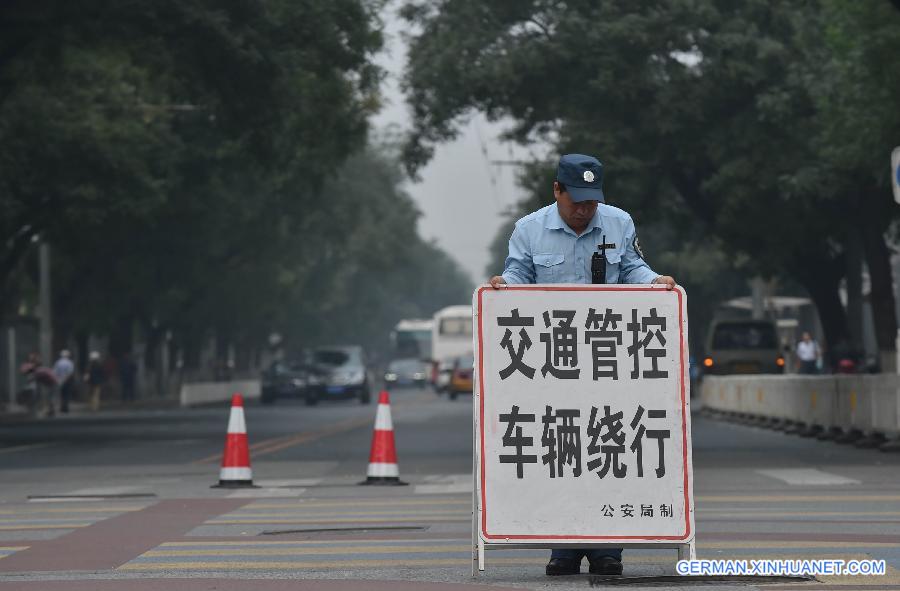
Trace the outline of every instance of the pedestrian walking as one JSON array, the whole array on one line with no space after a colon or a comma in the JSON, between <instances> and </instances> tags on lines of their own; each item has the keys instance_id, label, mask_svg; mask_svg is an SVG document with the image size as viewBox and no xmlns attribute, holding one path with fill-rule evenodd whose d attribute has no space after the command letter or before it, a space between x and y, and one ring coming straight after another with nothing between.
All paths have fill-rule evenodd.
<instances>
[{"instance_id":1,"label":"pedestrian walking","mask_svg":"<svg viewBox=\"0 0 900 591\"><path fill-rule=\"evenodd\" d=\"M38 383L36 378L37 370L40 366L40 360L39 356L36 352L32 352L27 357L25 361L19 366L19 372L23 377L25 381L24 386L19 395L19 403L26 407L31 414L37 414L40 406L40 397L38 389Z\"/></svg>"},{"instance_id":2,"label":"pedestrian walking","mask_svg":"<svg viewBox=\"0 0 900 591\"><path fill-rule=\"evenodd\" d=\"M38 353L32 352L20 367L19 371L25 377L26 383L22 393L22 402L29 408L29 412L39 416L41 415L51 417L55 415L55 406L54 395L57 384L55 376L51 368L44 366Z\"/></svg>"},{"instance_id":3,"label":"pedestrian walking","mask_svg":"<svg viewBox=\"0 0 900 591\"><path fill-rule=\"evenodd\" d=\"M631 216L623 210L607 205L602 190L603 166L595 157L578 154L567 154L560 158L553 187L554 203L528 215L517 221L509 242L509 249L503 273L490 279L490 284L496 289L508 284L557 283L650 283L665 284L670 290L675 287L675 279L655 273L644 260ZM546 575L572 575L580 573L581 558L588 556L591 574L622 575L622 549L554 549L546 569ZM592 282L592 257L599 250L605 257L605 275Z\"/></svg>"},{"instance_id":4,"label":"pedestrian walking","mask_svg":"<svg viewBox=\"0 0 900 591\"><path fill-rule=\"evenodd\" d=\"M93 411L99 411L102 388L106 381L106 373L102 362L100 353L97 351L91 351L89 355L89 364L83 380L88 384L90 409Z\"/></svg>"},{"instance_id":5,"label":"pedestrian walking","mask_svg":"<svg viewBox=\"0 0 900 591\"><path fill-rule=\"evenodd\" d=\"M797 358L797 368L800 374L817 374L819 370L819 362L821 358L821 352L818 344L807 330L802 333L801 339L797 344L795 350Z\"/></svg>"},{"instance_id":6,"label":"pedestrian walking","mask_svg":"<svg viewBox=\"0 0 900 591\"><path fill-rule=\"evenodd\" d=\"M74 365L71 359L71 352L65 349L60 352L60 355L53 367L53 372L58 385L60 404L60 412L65 413L69 413L69 404L71 400L74 387Z\"/></svg>"}]
</instances>

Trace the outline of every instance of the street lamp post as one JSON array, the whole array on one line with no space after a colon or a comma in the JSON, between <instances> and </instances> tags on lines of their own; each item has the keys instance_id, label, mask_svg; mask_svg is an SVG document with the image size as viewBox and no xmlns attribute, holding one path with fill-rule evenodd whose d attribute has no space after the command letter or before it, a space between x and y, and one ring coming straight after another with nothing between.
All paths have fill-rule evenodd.
<instances>
[{"instance_id":1,"label":"street lamp post","mask_svg":"<svg viewBox=\"0 0 900 591\"><path fill-rule=\"evenodd\" d=\"M40 319L39 330L39 350L42 364L49 366L52 362L52 319L51 296L50 257L50 248L48 243L42 239L39 248L39 275L40 279L39 294L39 315Z\"/></svg>"},{"instance_id":2,"label":"street lamp post","mask_svg":"<svg viewBox=\"0 0 900 591\"><path fill-rule=\"evenodd\" d=\"M7 330L8 376L8 412L12 413L17 410L16 396L17 390L17 370L16 331L12 323Z\"/></svg>"}]
</instances>

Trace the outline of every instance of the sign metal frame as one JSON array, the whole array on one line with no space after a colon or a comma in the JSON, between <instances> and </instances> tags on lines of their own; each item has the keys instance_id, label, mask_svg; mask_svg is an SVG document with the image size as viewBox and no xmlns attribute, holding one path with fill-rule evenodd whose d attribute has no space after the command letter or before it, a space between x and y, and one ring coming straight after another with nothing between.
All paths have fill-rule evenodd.
<instances>
[{"instance_id":1,"label":"sign metal frame","mask_svg":"<svg viewBox=\"0 0 900 591\"><path fill-rule=\"evenodd\" d=\"M486 521L483 491L484 472L483 453L483 409L484 393L483 366L481 354L483 337L481 318L484 293L496 291L488 285L477 288L473 295L472 313L473 323L473 350L475 359L473 397L473 481L472 508L472 577L486 568L485 550L514 549L544 549L577 547L584 548L622 547L631 548L676 549L679 560L696 558L690 414L690 387L687 340L688 329L687 320L686 293L679 285L670 292L678 300L680 355L679 391L681 399L685 513L685 531L683 536L577 536L521 535L508 537L487 535L484 529ZM539 284L508 285L498 291L626 291L631 292L666 291L666 286L646 285Z\"/></svg>"}]
</instances>

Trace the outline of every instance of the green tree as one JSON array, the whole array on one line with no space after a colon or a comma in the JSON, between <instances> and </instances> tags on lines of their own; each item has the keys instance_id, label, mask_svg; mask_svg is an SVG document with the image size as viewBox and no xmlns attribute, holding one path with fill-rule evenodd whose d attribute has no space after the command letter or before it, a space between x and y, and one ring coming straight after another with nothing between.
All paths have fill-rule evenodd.
<instances>
[{"instance_id":1,"label":"green tree","mask_svg":"<svg viewBox=\"0 0 900 591\"><path fill-rule=\"evenodd\" d=\"M0 294L10 294L9 278L30 246L32 236L39 234L55 247L59 315L72 331L102 331L136 322L155 332L171 329L198 333L216 325L258 329L277 294L277 273L268 273L302 230L310 243L326 233L312 224L323 179L366 139L367 119L377 106L378 71L370 59L381 44L376 2L361 0L298 3L140 1L125 3L96 0L76 7L67 2L7 2L0 6L0 205L7 214L0 223Z\"/></svg>"},{"instance_id":2,"label":"green tree","mask_svg":"<svg viewBox=\"0 0 900 591\"><path fill-rule=\"evenodd\" d=\"M466 0L451 0L435 3L409 2L404 13L415 29L406 81L417 122L404 155L412 170L427 160L435 143L455 136L457 122L473 109L515 121L508 137L521 142L545 141L560 152L581 151L601 154L610 171L607 195L646 222L664 221L680 236L703 237L693 242L719 244L747 273L796 278L816 302L829 344L848 340L846 314L837 292L845 272L847 235L860 231L847 211L853 207L844 186L831 183L836 173L824 163L824 121L839 114L827 112L820 100L824 90L812 82L835 80L815 78L823 67L822 56L832 56L822 3L709 0L556 3L547 1L482 3ZM878 13L886 37L899 16ZM891 327L892 318L881 305L876 322ZM897 102L895 94L875 99L886 109ZM883 227L866 235L884 246ZM896 213L890 209L879 220L886 226ZM869 163L884 157L865 148ZM880 53L875 64L883 64L888 54ZM890 272L876 266L882 278Z\"/></svg>"},{"instance_id":3,"label":"green tree","mask_svg":"<svg viewBox=\"0 0 900 591\"><path fill-rule=\"evenodd\" d=\"M302 263L310 257L310 249L285 267L285 276L290 278L291 294L281 320L295 340L307 344L334 344L335 340L362 343L374 348L386 346L389 331L401 318L430 317L438 308L470 301L473 286L457 264L438 248L420 238L417 231L418 212L411 199L401 188L404 177L390 147L381 147L356 154L325 184L321 199L324 207L321 223L328 232L341 238L315 247L324 250L311 268Z\"/></svg>"}]
</instances>

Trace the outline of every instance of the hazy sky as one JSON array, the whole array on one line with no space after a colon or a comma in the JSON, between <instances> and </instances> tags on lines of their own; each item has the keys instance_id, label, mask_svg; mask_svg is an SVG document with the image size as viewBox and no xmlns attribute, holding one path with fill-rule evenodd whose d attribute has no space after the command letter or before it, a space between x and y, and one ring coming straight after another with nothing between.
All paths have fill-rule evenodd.
<instances>
[{"instance_id":1,"label":"hazy sky","mask_svg":"<svg viewBox=\"0 0 900 591\"><path fill-rule=\"evenodd\" d=\"M421 181L406 187L423 214L419 224L420 235L427 239L435 239L438 245L456 259L477 284L486 280L485 269L489 259L488 247L502 221L501 213L522 198L522 192L515 183L516 167L491 163L498 160L514 160L528 158L528 152L521 147L501 142L497 138L503 127L488 122L479 114L472 118L456 141L439 146L432 160L421 172ZM399 33L400 21L396 14L396 2L391 4L383 16L386 27L385 49L377 62L388 72L383 88L385 108L374 120L376 128L385 129L393 124L407 130L410 119L399 85L406 58L406 46Z\"/></svg>"}]
</instances>

